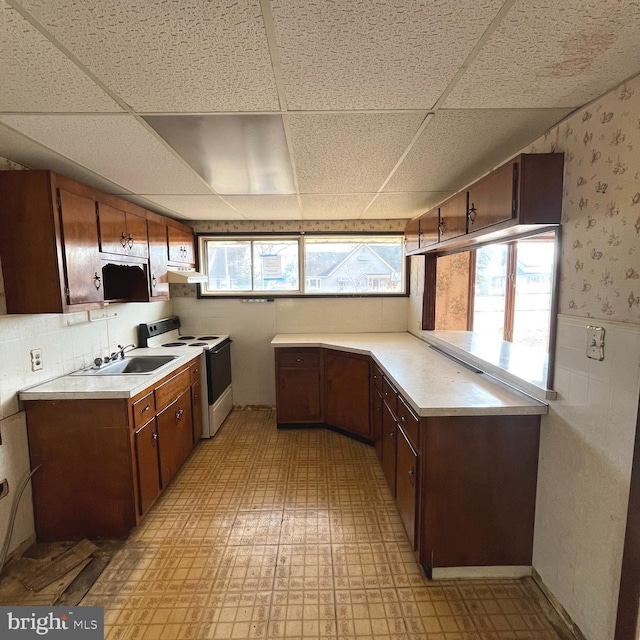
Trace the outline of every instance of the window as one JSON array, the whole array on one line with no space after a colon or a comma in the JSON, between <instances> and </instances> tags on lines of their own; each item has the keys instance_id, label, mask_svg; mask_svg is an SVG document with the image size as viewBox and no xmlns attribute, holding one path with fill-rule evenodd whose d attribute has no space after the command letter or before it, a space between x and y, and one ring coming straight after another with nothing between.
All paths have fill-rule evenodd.
<instances>
[{"instance_id":1,"label":"window","mask_svg":"<svg viewBox=\"0 0 640 640\"><path fill-rule=\"evenodd\" d=\"M403 236L398 234L314 235L293 236L200 236L199 241L201 269L208 275L208 281L200 287L200 296L222 296L281 295L288 296L305 295L309 296L336 295L406 295L406 260L404 256Z\"/></svg>"}]
</instances>

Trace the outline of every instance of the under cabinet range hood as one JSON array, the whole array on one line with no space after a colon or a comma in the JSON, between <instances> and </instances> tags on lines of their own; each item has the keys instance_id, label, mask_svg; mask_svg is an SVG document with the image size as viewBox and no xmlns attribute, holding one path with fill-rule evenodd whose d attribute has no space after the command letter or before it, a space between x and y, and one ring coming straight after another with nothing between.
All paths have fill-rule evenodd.
<instances>
[{"instance_id":1,"label":"under cabinet range hood","mask_svg":"<svg viewBox=\"0 0 640 640\"><path fill-rule=\"evenodd\" d=\"M180 267L172 267L167 270L167 279L169 283L180 283L195 284L207 282L208 278L205 274L199 272L192 268Z\"/></svg>"}]
</instances>

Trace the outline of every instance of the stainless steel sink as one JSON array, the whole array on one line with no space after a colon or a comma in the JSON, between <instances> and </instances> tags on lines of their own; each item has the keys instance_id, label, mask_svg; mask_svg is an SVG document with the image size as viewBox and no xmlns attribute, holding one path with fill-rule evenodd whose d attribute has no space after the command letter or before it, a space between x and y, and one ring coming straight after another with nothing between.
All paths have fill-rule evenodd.
<instances>
[{"instance_id":1,"label":"stainless steel sink","mask_svg":"<svg viewBox=\"0 0 640 640\"><path fill-rule=\"evenodd\" d=\"M72 373L71 375L87 375L91 376L102 375L106 376L117 375L135 375L148 374L152 373L179 357L174 355L167 355L163 356L132 356L99 366L93 367Z\"/></svg>"}]
</instances>

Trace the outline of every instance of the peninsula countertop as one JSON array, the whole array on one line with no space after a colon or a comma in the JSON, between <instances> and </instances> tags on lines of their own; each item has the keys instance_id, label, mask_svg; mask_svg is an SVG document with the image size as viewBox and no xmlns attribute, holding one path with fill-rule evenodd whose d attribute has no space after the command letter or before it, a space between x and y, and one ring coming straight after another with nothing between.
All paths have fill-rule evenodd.
<instances>
[{"instance_id":1,"label":"peninsula countertop","mask_svg":"<svg viewBox=\"0 0 640 640\"><path fill-rule=\"evenodd\" d=\"M178 356L174 360L149 374L103 375L84 375L68 374L20 391L19 395L20 401L41 400L102 399L125 398L131 398L154 384L172 372L180 368L199 355L202 351L195 348L188 348L188 354L184 348L140 348L127 352L127 356L166 355Z\"/></svg>"},{"instance_id":2,"label":"peninsula countertop","mask_svg":"<svg viewBox=\"0 0 640 640\"><path fill-rule=\"evenodd\" d=\"M387 377L411 405L419 416L458 416L547 414L548 405L525 394L446 356L418 338L408 333L335 333L277 334L270 343L276 348L293 347L319 347L371 356Z\"/></svg>"}]
</instances>

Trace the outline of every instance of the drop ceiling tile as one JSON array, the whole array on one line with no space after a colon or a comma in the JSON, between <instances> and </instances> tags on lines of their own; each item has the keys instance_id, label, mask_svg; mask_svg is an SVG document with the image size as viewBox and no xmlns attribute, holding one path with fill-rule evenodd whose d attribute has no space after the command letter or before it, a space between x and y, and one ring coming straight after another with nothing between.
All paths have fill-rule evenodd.
<instances>
[{"instance_id":1,"label":"drop ceiling tile","mask_svg":"<svg viewBox=\"0 0 640 640\"><path fill-rule=\"evenodd\" d=\"M361 218L365 208L373 198L375 194L371 193L359 193L357 194L323 195L317 194L301 195L302 207L302 218L305 220L344 220Z\"/></svg>"},{"instance_id":2,"label":"drop ceiling tile","mask_svg":"<svg viewBox=\"0 0 640 640\"><path fill-rule=\"evenodd\" d=\"M568 113L568 109L545 109L541 110L515 109L511 110L439 110L431 121L385 188L384 192L417 191L438 191L457 190L536 139Z\"/></svg>"},{"instance_id":3,"label":"drop ceiling tile","mask_svg":"<svg viewBox=\"0 0 640 640\"><path fill-rule=\"evenodd\" d=\"M165 0L161 2L132 2L128 0L103 0L98 4L81 0L22 0L21 4L33 16L103 82L137 111L189 112L214 111L277 110L279 105L259 0Z\"/></svg>"},{"instance_id":4,"label":"drop ceiling tile","mask_svg":"<svg viewBox=\"0 0 640 640\"><path fill-rule=\"evenodd\" d=\"M288 122L300 193L352 193L377 191L399 159L418 129L426 114L422 112L403 114L299 114L285 116Z\"/></svg>"},{"instance_id":5,"label":"drop ceiling tile","mask_svg":"<svg viewBox=\"0 0 640 640\"><path fill-rule=\"evenodd\" d=\"M353 0L346 2L272 0L273 11L288 109L342 109L431 108L501 7L503 0L460 0L452 3L448 0L401 2L372 2L368 0Z\"/></svg>"},{"instance_id":6,"label":"drop ceiling tile","mask_svg":"<svg viewBox=\"0 0 640 640\"><path fill-rule=\"evenodd\" d=\"M0 111L50 112L73 111L77 112L122 111L118 104L58 49L11 7L4 0L0 0L0 67L1 71Z\"/></svg>"},{"instance_id":7,"label":"drop ceiling tile","mask_svg":"<svg viewBox=\"0 0 640 640\"><path fill-rule=\"evenodd\" d=\"M250 220L296 220L301 218L301 212L296 195L257 195L253 196L224 196L225 200L230 204L245 217Z\"/></svg>"},{"instance_id":8,"label":"drop ceiling tile","mask_svg":"<svg viewBox=\"0 0 640 640\"><path fill-rule=\"evenodd\" d=\"M154 205L158 205L169 211L176 213L181 217L190 220L228 220L244 219L243 215L226 204L223 199L218 196L212 195L165 195L161 196L153 195L144 195L143 198Z\"/></svg>"},{"instance_id":9,"label":"drop ceiling tile","mask_svg":"<svg viewBox=\"0 0 640 640\"><path fill-rule=\"evenodd\" d=\"M638 71L640 67L640 50L638 35L640 28L640 12L637 0L571 0L562 2L518 0L474 60L445 102L446 108L546 107L579 106L596 97Z\"/></svg>"},{"instance_id":10,"label":"drop ceiling tile","mask_svg":"<svg viewBox=\"0 0 640 640\"><path fill-rule=\"evenodd\" d=\"M425 212L445 199L454 192L451 191L439 191L435 192L416 192L382 193L381 192L364 214L366 218L378 219L413 218Z\"/></svg>"},{"instance_id":11,"label":"drop ceiling tile","mask_svg":"<svg viewBox=\"0 0 640 640\"><path fill-rule=\"evenodd\" d=\"M98 174L134 193L153 194L210 194L211 192L195 173L174 156L161 142L132 116L120 115L106 116L87 115L75 116L49 115L10 115L0 117L0 121Z\"/></svg>"},{"instance_id":12,"label":"drop ceiling tile","mask_svg":"<svg viewBox=\"0 0 640 640\"><path fill-rule=\"evenodd\" d=\"M38 170L52 170L110 194L122 194L126 191L120 186L79 165L13 130L0 124L0 155L31 169Z\"/></svg>"}]
</instances>

